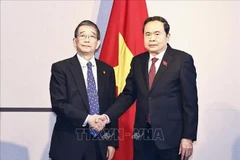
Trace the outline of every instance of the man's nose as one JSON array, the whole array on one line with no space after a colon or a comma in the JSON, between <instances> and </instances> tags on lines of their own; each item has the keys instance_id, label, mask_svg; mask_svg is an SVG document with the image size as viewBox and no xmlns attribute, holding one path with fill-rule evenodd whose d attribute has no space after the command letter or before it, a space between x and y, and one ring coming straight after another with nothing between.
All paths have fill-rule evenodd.
<instances>
[{"instance_id":1,"label":"man's nose","mask_svg":"<svg viewBox=\"0 0 240 160\"><path fill-rule=\"evenodd\" d=\"M150 39L150 41L155 41L156 39L157 38L153 35L155 34L151 34Z\"/></svg>"}]
</instances>

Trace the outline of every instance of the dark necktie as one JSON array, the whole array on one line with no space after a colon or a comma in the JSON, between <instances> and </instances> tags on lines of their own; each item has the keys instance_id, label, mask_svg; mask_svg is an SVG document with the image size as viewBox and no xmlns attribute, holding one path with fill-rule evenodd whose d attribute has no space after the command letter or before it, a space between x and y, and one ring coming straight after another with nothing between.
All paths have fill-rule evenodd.
<instances>
[{"instance_id":1,"label":"dark necktie","mask_svg":"<svg viewBox=\"0 0 240 160\"><path fill-rule=\"evenodd\" d=\"M94 78L92 70L92 64L93 63L89 62L87 64L88 71L87 69L87 90L88 98L90 109L90 115L99 114L99 106L98 93L96 88L96 84ZM90 134L91 134L95 137L97 136L99 132L96 131L90 128L89 127Z\"/></svg>"},{"instance_id":2,"label":"dark necktie","mask_svg":"<svg viewBox=\"0 0 240 160\"><path fill-rule=\"evenodd\" d=\"M151 90L153 81L156 73L156 69L155 64L158 59L159 58L152 58L152 62L149 73L149 90Z\"/></svg>"},{"instance_id":3,"label":"dark necktie","mask_svg":"<svg viewBox=\"0 0 240 160\"><path fill-rule=\"evenodd\" d=\"M156 73L156 69L155 64L158 59L159 58L152 58L152 62L149 73L149 90L151 90L154 78L155 78ZM151 123L150 122L150 113L148 113L147 122Z\"/></svg>"}]
</instances>

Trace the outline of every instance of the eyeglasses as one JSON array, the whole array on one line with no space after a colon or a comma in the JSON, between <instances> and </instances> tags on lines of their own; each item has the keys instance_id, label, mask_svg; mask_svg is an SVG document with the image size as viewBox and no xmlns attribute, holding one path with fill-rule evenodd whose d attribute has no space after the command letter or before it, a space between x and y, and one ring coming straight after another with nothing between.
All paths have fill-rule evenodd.
<instances>
[{"instance_id":1,"label":"eyeglasses","mask_svg":"<svg viewBox=\"0 0 240 160\"><path fill-rule=\"evenodd\" d=\"M93 40L97 38L95 35L91 35L81 34L80 35L76 35L80 38L78 39L84 40L88 38L89 40Z\"/></svg>"},{"instance_id":2,"label":"eyeglasses","mask_svg":"<svg viewBox=\"0 0 240 160\"><path fill-rule=\"evenodd\" d=\"M146 33L145 36L147 39L151 39L153 35L153 38L158 39L160 37L160 33L158 32L154 33Z\"/></svg>"}]
</instances>

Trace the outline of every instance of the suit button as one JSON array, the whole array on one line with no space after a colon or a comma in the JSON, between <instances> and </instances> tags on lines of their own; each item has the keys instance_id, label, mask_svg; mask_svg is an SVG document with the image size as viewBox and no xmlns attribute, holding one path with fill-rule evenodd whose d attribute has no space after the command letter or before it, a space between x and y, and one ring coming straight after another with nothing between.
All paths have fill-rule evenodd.
<instances>
[{"instance_id":1,"label":"suit button","mask_svg":"<svg viewBox=\"0 0 240 160\"><path fill-rule=\"evenodd\" d=\"M151 100L152 98L153 97L149 97L148 100Z\"/></svg>"}]
</instances>

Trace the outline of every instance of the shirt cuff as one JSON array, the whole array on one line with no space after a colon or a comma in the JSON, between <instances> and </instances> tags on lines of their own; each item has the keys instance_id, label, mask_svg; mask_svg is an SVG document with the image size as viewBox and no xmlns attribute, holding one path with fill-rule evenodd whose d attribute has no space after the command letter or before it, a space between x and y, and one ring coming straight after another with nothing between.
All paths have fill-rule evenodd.
<instances>
[{"instance_id":1,"label":"shirt cuff","mask_svg":"<svg viewBox=\"0 0 240 160\"><path fill-rule=\"evenodd\" d=\"M89 115L88 115L85 120L82 126L83 127L85 127L86 126L88 121Z\"/></svg>"},{"instance_id":2,"label":"shirt cuff","mask_svg":"<svg viewBox=\"0 0 240 160\"><path fill-rule=\"evenodd\" d=\"M111 122L109 117L107 116L109 115L103 114L106 118L107 120L107 124L109 124Z\"/></svg>"}]
</instances>

